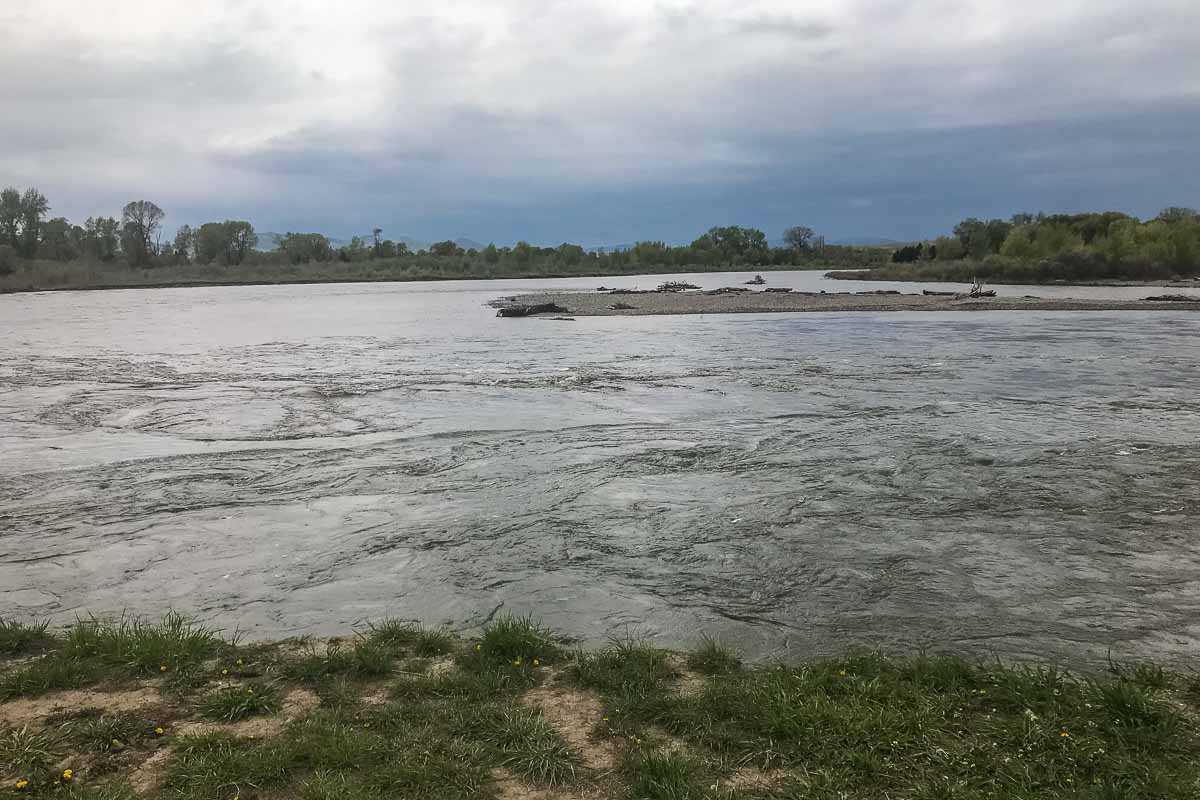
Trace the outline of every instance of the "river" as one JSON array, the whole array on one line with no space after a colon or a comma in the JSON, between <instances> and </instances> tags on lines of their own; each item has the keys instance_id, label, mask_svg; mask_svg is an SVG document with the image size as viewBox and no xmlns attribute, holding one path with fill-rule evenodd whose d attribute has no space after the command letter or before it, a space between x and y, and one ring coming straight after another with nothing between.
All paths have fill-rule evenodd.
<instances>
[{"instance_id":1,"label":"river","mask_svg":"<svg viewBox=\"0 0 1200 800\"><path fill-rule=\"evenodd\" d=\"M498 296L550 289L656 285L658 277L202 288L20 294L0 298L0 615L66 621L94 611L157 614L170 606L250 637L339 633L388 614L469 629L499 609L530 614L585 643L633 633L671 646L717 635L758 658L819 656L858 646L1048 659L1095 668L1108 656L1184 663L1200 642L1200 318L1183 312L1039 312L735 315L502 320L483 304ZM995 287L1003 294L1139 298L1155 290L1100 287ZM767 273L769 284L853 291L915 285L827 281L815 273ZM747 279L740 274L675 276L710 288Z\"/></svg>"}]
</instances>

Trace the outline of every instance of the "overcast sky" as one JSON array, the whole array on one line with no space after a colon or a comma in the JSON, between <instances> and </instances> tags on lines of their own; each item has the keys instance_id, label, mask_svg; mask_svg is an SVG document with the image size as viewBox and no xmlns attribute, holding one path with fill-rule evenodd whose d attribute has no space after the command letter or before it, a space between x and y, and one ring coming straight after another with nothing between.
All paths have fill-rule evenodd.
<instances>
[{"instance_id":1,"label":"overcast sky","mask_svg":"<svg viewBox=\"0 0 1200 800\"><path fill-rule=\"evenodd\" d=\"M1166 205L1200 206L1200 3L1195 0L818 0L814 2L597 0L460 2L244 0L0 0L0 184L37 185L49 197L54 215L116 214L127 199L151 199L167 210L167 226L228 218L250 219L259 230L319 230L339 237L380 227L390 236L600 244L649 239L687 241L716 223L759 226L774 240L788 224L809 224L832 239L862 236L909 238L941 233L963 216L1009 216L1013 211L1119 209L1147 217Z\"/></svg>"}]
</instances>

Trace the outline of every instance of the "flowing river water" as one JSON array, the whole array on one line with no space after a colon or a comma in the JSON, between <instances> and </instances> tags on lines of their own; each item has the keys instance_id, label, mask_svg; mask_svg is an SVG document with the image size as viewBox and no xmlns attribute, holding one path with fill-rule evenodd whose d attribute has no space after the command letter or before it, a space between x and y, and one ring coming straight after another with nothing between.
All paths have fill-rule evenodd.
<instances>
[{"instance_id":1,"label":"flowing river water","mask_svg":"<svg viewBox=\"0 0 1200 800\"><path fill-rule=\"evenodd\" d=\"M547 288L656 285L656 277L207 288L25 294L0 297L0 616L66 621L91 612L160 613L169 606L254 637L337 633L388 614L469 629L500 609L533 613L560 631L590 643L630 632L684 645L707 633L735 643L751 656L797 658L862 646L1045 658L1095 666L1109 654L1184 663L1200 643L1200 317L1170 312L1036 312L736 315L502 320L483 303L498 296ZM1002 293L1142 298L1147 289L998 287ZM766 275L772 285L859 291L888 285L833 282L798 271ZM740 282L739 274L689 276L707 288Z\"/></svg>"}]
</instances>

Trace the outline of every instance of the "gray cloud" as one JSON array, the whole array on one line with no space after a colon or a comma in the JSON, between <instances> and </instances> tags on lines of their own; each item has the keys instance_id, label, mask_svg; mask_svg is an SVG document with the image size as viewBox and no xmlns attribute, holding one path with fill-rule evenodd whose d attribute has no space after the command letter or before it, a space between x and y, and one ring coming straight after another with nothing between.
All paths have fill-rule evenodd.
<instances>
[{"instance_id":1,"label":"gray cloud","mask_svg":"<svg viewBox=\"0 0 1200 800\"><path fill-rule=\"evenodd\" d=\"M467 2L411 12L402 4L344 0L335 16L316 0L253 4L164 0L154 17L139 16L131 3L103 9L81 0L16 0L0 9L0 103L8 117L0 132L0 183L39 184L61 213L77 216L109 211L134 195L157 198L177 222L240 215L272 229L318 223L333 233L355 232L385 220L394 231L426 238L464 234L477 238L680 239L725 219L768 227L802 214L831 235L939 230L947 217L976 212L989 196L1012 207L1063 208L1087 200L1150 214L1156 201L1200 203L1177 195L1194 181L1200 150L1192 133L1200 103L1200 9L1185 0L1098 0L1085 8L1048 3L857 0L797 11L783 0L740 2Z\"/></svg>"}]
</instances>

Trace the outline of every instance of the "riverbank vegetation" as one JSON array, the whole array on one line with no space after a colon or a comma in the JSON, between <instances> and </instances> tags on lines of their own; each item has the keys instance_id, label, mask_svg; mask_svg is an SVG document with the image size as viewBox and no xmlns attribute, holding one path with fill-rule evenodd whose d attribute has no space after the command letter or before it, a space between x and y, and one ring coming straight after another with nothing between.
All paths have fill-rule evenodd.
<instances>
[{"instance_id":1,"label":"riverbank vegetation","mask_svg":"<svg viewBox=\"0 0 1200 800\"><path fill-rule=\"evenodd\" d=\"M640 641L617 641L599 650L576 650L531 619L501 615L471 638L396 620L378 622L345 639L241 643L173 614L158 622L85 620L63 631L11 622L0 623L0 773L11 796L130 800L141 797L217 800L298 797L307 800L385 798L762 798L1195 798L1200 790L1200 680L1147 665L1111 666L1099 677L1077 676L1049 666L1012 666L937 656L891 658L870 652L796 664L745 665L729 647L707 639L689 653L669 652Z\"/></svg>"},{"instance_id":2,"label":"riverbank vegetation","mask_svg":"<svg viewBox=\"0 0 1200 800\"><path fill-rule=\"evenodd\" d=\"M955 226L954 235L904 246L892 252L891 263L860 272L833 272L829 277L869 280L908 280L970 282L975 278L995 283L1029 283L1173 280L1200 275L1200 215L1192 208L1168 208L1146 222L1119 212L1066 215L1018 214L1009 220L968 218Z\"/></svg>"},{"instance_id":3,"label":"riverbank vegetation","mask_svg":"<svg viewBox=\"0 0 1200 800\"><path fill-rule=\"evenodd\" d=\"M735 226L713 227L685 247L650 241L614 249L590 250L574 243L542 248L522 241L510 246L464 247L453 241L438 242L416 252L383 236L382 228L339 247L320 233L290 233L262 242L250 222L235 220L180 226L173 237L163 237L164 211L149 200L130 202L117 217L90 217L80 226L60 217L47 219L50 204L38 190L9 188L0 193L0 291L51 289L223 284L433 280L519 277L557 277L717 271L750 267L760 270L802 268L865 267L886 262L888 249L827 245L807 227L797 225L784 232L783 247L771 247L763 231Z\"/></svg>"}]
</instances>

